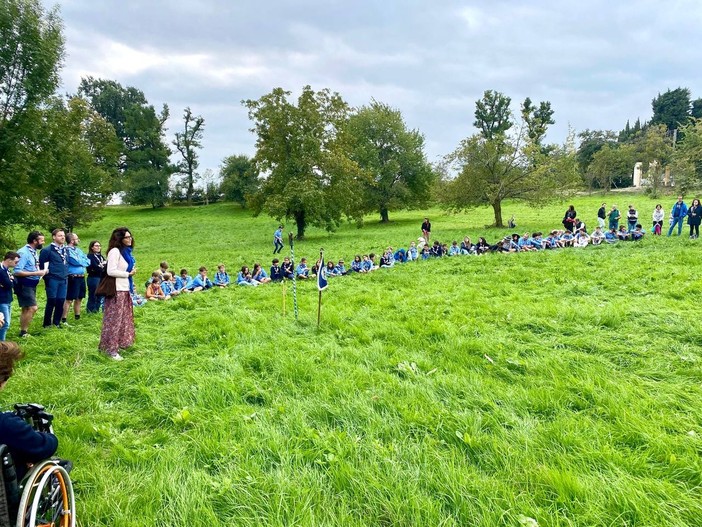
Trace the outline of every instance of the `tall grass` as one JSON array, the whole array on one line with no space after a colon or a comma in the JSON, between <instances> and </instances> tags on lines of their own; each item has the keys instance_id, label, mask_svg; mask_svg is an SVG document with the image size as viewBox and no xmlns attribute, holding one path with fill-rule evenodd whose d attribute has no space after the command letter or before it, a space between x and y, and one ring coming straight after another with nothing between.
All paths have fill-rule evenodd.
<instances>
[{"instance_id":1,"label":"tall grass","mask_svg":"<svg viewBox=\"0 0 702 527\"><path fill-rule=\"evenodd\" d=\"M205 292L136 309L137 343L118 364L98 353L100 316L86 316L69 329L40 332L35 320L34 337L24 345L27 356L3 393L3 403L35 399L55 412L61 455L73 459L80 521L84 526L249 525L528 525L531 517L541 526L637 525L694 526L702 516L700 454L702 447L699 290L700 242L684 238L648 237L642 243L538 253L449 258L403 265L366 275L332 279L323 299L323 323L316 329L316 290L313 283L299 283L300 321L293 321L289 286L287 315L283 318L281 285ZM139 284L165 259L177 268L226 263L230 271L254 261L269 265L275 221L249 215L227 204L189 209L142 210L113 207L101 222L79 232L84 241L96 236L105 242L112 227L126 223L135 234ZM296 244L295 255L314 257L321 246L334 259L406 244L417 237L423 214L430 214L435 238L448 241L487 233L492 240L507 231L484 230L491 218L487 209L454 216L437 211L395 213L387 226L370 217L362 230L348 224L331 234L311 229L307 240ZM537 210L514 206L520 231L558 227L564 207L560 205ZM591 226L601 197L582 197L574 203ZM633 200L643 213L654 206L642 196L616 196L621 200Z\"/></svg>"}]
</instances>

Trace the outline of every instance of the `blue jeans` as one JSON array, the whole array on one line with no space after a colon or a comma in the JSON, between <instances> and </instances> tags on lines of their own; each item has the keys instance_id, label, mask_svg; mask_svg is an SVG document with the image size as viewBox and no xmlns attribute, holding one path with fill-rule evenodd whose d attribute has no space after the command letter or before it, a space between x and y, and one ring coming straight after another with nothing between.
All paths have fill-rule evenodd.
<instances>
[{"instance_id":1,"label":"blue jeans","mask_svg":"<svg viewBox=\"0 0 702 527\"><path fill-rule=\"evenodd\" d=\"M683 217L679 217L677 218L673 218L673 222L671 224L668 232L668 236L672 236L671 235L676 224L678 225L678 235L680 235L682 230L683 224Z\"/></svg>"},{"instance_id":2,"label":"blue jeans","mask_svg":"<svg viewBox=\"0 0 702 527\"><path fill-rule=\"evenodd\" d=\"M0 341L5 341L7 332L9 328L11 320L11 304L0 304L0 311L4 316L5 320L5 324L0 329Z\"/></svg>"},{"instance_id":3,"label":"blue jeans","mask_svg":"<svg viewBox=\"0 0 702 527\"><path fill-rule=\"evenodd\" d=\"M280 253L284 246L282 242L281 241L276 239L275 241L274 239L274 249L273 254Z\"/></svg>"}]
</instances>

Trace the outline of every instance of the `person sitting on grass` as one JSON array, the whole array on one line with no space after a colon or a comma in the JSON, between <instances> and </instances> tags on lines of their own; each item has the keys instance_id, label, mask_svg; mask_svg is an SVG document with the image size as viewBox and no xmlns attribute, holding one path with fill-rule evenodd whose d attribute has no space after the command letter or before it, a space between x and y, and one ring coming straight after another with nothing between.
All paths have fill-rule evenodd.
<instances>
[{"instance_id":1,"label":"person sitting on grass","mask_svg":"<svg viewBox=\"0 0 702 527\"><path fill-rule=\"evenodd\" d=\"M157 278L162 279L162 275L160 271L161 270L157 270L153 272L152 273L149 279L145 282L144 286L147 287L153 282L154 278Z\"/></svg>"},{"instance_id":2,"label":"person sitting on grass","mask_svg":"<svg viewBox=\"0 0 702 527\"><path fill-rule=\"evenodd\" d=\"M529 240L529 244L537 251L544 250L545 248L544 240L543 240L541 232L535 232Z\"/></svg>"},{"instance_id":3,"label":"person sitting on grass","mask_svg":"<svg viewBox=\"0 0 702 527\"><path fill-rule=\"evenodd\" d=\"M260 263L254 263L252 274L252 278L262 284L271 282L271 279L266 272L262 267Z\"/></svg>"},{"instance_id":4,"label":"person sitting on grass","mask_svg":"<svg viewBox=\"0 0 702 527\"><path fill-rule=\"evenodd\" d=\"M208 269L204 266L200 266L198 274L193 278L191 285L191 290L194 292L211 289L213 287L214 287L212 282L207 276Z\"/></svg>"},{"instance_id":5,"label":"person sitting on grass","mask_svg":"<svg viewBox=\"0 0 702 527\"><path fill-rule=\"evenodd\" d=\"M223 263L222 263L217 266L218 270L215 275L214 280L214 285L218 287L223 288L230 286L230 278Z\"/></svg>"},{"instance_id":6,"label":"person sitting on grass","mask_svg":"<svg viewBox=\"0 0 702 527\"><path fill-rule=\"evenodd\" d=\"M392 258L392 254L387 252L385 252L380 258L379 264L380 268L388 268L393 266L394 264L394 258Z\"/></svg>"},{"instance_id":7,"label":"person sitting on grass","mask_svg":"<svg viewBox=\"0 0 702 527\"><path fill-rule=\"evenodd\" d=\"M602 228L598 226L595 230L591 236L591 243L594 245L600 245L603 241L605 237L604 233L602 232Z\"/></svg>"},{"instance_id":8,"label":"person sitting on grass","mask_svg":"<svg viewBox=\"0 0 702 527\"><path fill-rule=\"evenodd\" d=\"M329 260L326 264L326 277L331 277L338 276L335 269L335 265L333 261Z\"/></svg>"},{"instance_id":9,"label":"person sitting on grass","mask_svg":"<svg viewBox=\"0 0 702 527\"><path fill-rule=\"evenodd\" d=\"M398 263L405 263L407 260L407 252L404 248L400 248L394 253L393 257L395 262Z\"/></svg>"},{"instance_id":10,"label":"person sitting on grass","mask_svg":"<svg viewBox=\"0 0 702 527\"><path fill-rule=\"evenodd\" d=\"M559 248L557 236L557 231L555 231L555 230L550 232L544 241L545 243L545 248L550 250Z\"/></svg>"},{"instance_id":11,"label":"person sitting on grass","mask_svg":"<svg viewBox=\"0 0 702 527\"><path fill-rule=\"evenodd\" d=\"M152 281L146 288L145 296L147 300L155 301L160 300L167 300L171 298L165 294L161 287L161 278L157 276L153 277Z\"/></svg>"},{"instance_id":12,"label":"person sitting on grass","mask_svg":"<svg viewBox=\"0 0 702 527\"><path fill-rule=\"evenodd\" d=\"M560 237L560 240L562 244L562 247L573 247L574 243L574 238L573 234L569 231L565 230Z\"/></svg>"},{"instance_id":13,"label":"person sitting on grass","mask_svg":"<svg viewBox=\"0 0 702 527\"><path fill-rule=\"evenodd\" d=\"M587 233L583 227L576 234L574 244L575 247L582 248L587 246L590 242L590 237Z\"/></svg>"},{"instance_id":14,"label":"person sitting on grass","mask_svg":"<svg viewBox=\"0 0 702 527\"><path fill-rule=\"evenodd\" d=\"M169 272L169 265L167 261L161 261L159 265L159 271L161 275L161 279L165 273Z\"/></svg>"},{"instance_id":15,"label":"person sitting on grass","mask_svg":"<svg viewBox=\"0 0 702 527\"><path fill-rule=\"evenodd\" d=\"M489 244L484 237L479 237L477 242L475 246L477 255L481 255L484 254L489 251L490 246ZM521 250L521 245L520 248Z\"/></svg>"},{"instance_id":16,"label":"person sitting on grass","mask_svg":"<svg viewBox=\"0 0 702 527\"><path fill-rule=\"evenodd\" d=\"M524 233L520 238L518 242L518 246L521 252L522 251L534 251L535 249L530 242L530 238L531 238L529 233Z\"/></svg>"},{"instance_id":17,"label":"person sitting on grass","mask_svg":"<svg viewBox=\"0 0 702 527\"><path fill-rule=\"evenodd\" d=\"M458 244L457 240L454 240L451 245L448 251L448 256L457 256L461 254L460 248Z\"/></svg>"},{"instance_id":18,"label":"person sitting on grass","mask_svg":"<svg viewBox=\"0 0 702 527\"><path fill-rule=\"evenodd\" d=\"M645 234L643 230L642 226L640 223L635 226L634 230L630 233L632 242L633 241L639 241L643 239Z\"/></svg>"},{"instance_id":19,"label":"person sitting on grass","mask_svg":"<svg viewBox=\"0 0 702 527\"><path fill-rule=\"evenodd\" d=\"M175 285L172 274L169 272L164 272L164 278L160 285L163 292L166 296L176 296L181 292L175 290Z\"/></svg>"},{"instance_id":20,"label":"person sitting on grass","mask_svg":"<svg viewBox=\"0 0 702 527\"><path fill-rule=\"evenodd\" d=\"M133 307L141 307L147 304L147 299L136 291L137 290L134 289L130 290L130 295L132 302Z\"/></svg>"},{"instance_id":21,"label":"person sitting on grass","mask_svg":"<svg viewBox=\"0 0 702 527\"><path fill-rule=\"evenodd\" d=\"M252 276L249 270L248 266L243 266L237 276L237 284L241 286L258 286L260 282L253 280Z\"/></svg>"},{"instance_id":22,"label":"person sitting on grass","mask_svg":"<svg viewBox=\"0 0 702 527\"><path fill-rule=\"evenodd\" d=\"M375 253L370 253L368 256L369 266L369 270L372 271L379 269L379 268L378 264L377 266L375 260L376 256Z\"/></svg>"},{"instance_id":23,"label":"person sitting on grass","mask_svg":"<svg viewBox=\"0 0 702 527\"><path fill-rule=\"evenodd\" d=\"M294 275L294 265L291 261L290 258L286 256L283 260L282 266L281 267L284 278L288 279L292 279Z\"/></svg>"},{"instance_id":24,"label":"person sitting on grass","mask_svg":"<svg viewBox=\"0 0 702 527\"><path fill-rule=\"evenodd\" d=\"M617 230L617 235L620 241L626 241L630 240L631 237L626 225L620 225L618 232Z\"/></svg>"},{"instance_id":25,"label":"person sitting on grass","mask_svg":"<svg viewBox=\"0 0 702 527\"><path fill-rule=\"evenodd\" d=\"M432 255L430 247L428 245L424 245L423 250L422 248L421 258L422 260L426 260L430 258Z\"/></svg>"},{"instance_id":26,"label":"person sitting on grass","mask_svg":"<svg viewBox=\"0 0 702 527\"><path fill-rule=\"evenodd\" d=\"M431 248L431 256L435 258L439 258L443 256L444 254L443 248L441 244L438 240L435 240Z\"/></svg>"},{"instance_id":27,"label":"person sitting on grass","mask_svg":"<svg viewBox=\"0 0 702 527\"><path fill-rule=\"evenodd\" d=\"M351 264L351 271L360 273L362 272L366 272L363 268L363 262L360 255L356 255L353 260Z\"/></svg>"},{"instance_id":28,"label":"person sitting on grass","mask_svg":"<svg viewBox=\"0 0 702 527\"><path fill-rule=\"evenodd\" d=\"M418 252L416 244L413 240L408 247L406 254L406 261L416 261L418 258Z\"/></svg>"},{"instance_id":29,"label":"person sitting on grass","mask_svg":"<svg viewBox=\"0 0 702 527\"><path fill-rule=\"evenodd\" d=\"M612 244L616 243L620 240L619 239L617 235L617 230L614 228L610 228L605 234L605 241L608 243Z\"/></svg>"},{"instance_id":30,"label":"person sitting on grass","mask_svg":"<svg viewBox=\"0 0 702 527\"><path fill-rule=\"evenodd\" d=\"M473 244L468 236L465 236L462 242L460 247L462 255L466 255L475 254L475 245Z\"/></svg>"},{"instance_id":31,"label":"person sitting on grass","mask_svg":"<svg viewBox=\"0 0 702 527\"><path fill-rule=\"evenodd\" d=\"M335 271L337 276L343 276L347 274L348 272L345 266L345 264L343 259L339 259L336 266L335 267Z\"/></svg>"},{"instance_id":32,"label":"person sitting on grass","mask_svg":"<svg viewBox=\"0 0 702 527\"><path fill-rule=\"evenodd\" d=\"M310 275L310 270L307 266L307 262L306 258L302 258L299 265L296 267L295 272L297 279L308 279Z\"/></svg>"},{"instance_id":33,"label":"person sitting on grass","mask_svg":"<svg viewBox=\"0 0 702 527\"><path fill-rule=\"evenodd\" d=\"M279 264L279 259L274 257L270 270L270 277L273 282L282 281L284 277L283 273L282 268Z\"/></svg>"},{"instance_id":34,"label":"person sitting on grass","mask_svg":"<svg viewBox=\"0 0 702 527\"><path fill-rule=\"evenodd\" d=\"M176 290L190 292L192 287L192 277L189 276L187 269L184 268L180 270L180 276L176 280Z\"/></svg>"}]
</instances>

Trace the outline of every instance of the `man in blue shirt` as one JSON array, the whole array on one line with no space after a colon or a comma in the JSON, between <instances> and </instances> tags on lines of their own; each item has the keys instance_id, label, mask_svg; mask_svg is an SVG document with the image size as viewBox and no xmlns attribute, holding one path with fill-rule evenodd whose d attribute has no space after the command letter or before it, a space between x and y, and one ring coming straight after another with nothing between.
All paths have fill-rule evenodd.
<instances>
[{"instance_id":1,"label":"man in blue shirt","mask_svg":"<svg viewBox=\"0 0 702 527\"><path fill-rule=\"evenodd\" d=\"M284 226L281 224L275 232L274 235L274 249L273 254L279 253L284 247L283 242L283 232Z\"/></svg>"},{"instance_id":2,"label":"man in blue shirt","mask_svg":"<svg viewBox=\"0 0 702 527\"><path fill-rule=\"evenodd\" d=\"M20 320L20 337L28 336L28 330L32 320L38 308L36 297L36 288L40 280L47 272L40 268L37 251L43 249L44 235L38 231L33 231L28 234L26 245L17 251L20 256L20 260L14 269L14 276L16 280L15 290L21 311Z\"/></svg>"},{"instance_id":3,"label":"man in blue shirt","mask_svg":"<svg viewBox=\"0 0 702 527\"><path fill-rule=\"evenodd\" d=\"M47 328L52 326L59 327L63 313L63 306L66 298L68 273L67 252L65 245L65 233L63 229L57 228L52 231L52 243L40 252L39 261L40 267L48 271L44 277L47 300L47 304L45 308L43 326Z\"/></svg>"},{"instance_id":4,"label":"man in blue shirt","mask_svg":"<svg viewBox=\"0 0 702 527\"><path fill-rule=\"evenodd\" d=\"M67 233L66 238L68 243L67 248L68 275L67 288L67 293L63 308L62 322L67 326L67 316L72 302L75 320L80 320L81 304L86 295L86 283L85 278L86 268L91 264L85 253L77 246L80 242L79 236L75 233Z\"/></svg>"},{"instance_id":5,"label":"man in blue shirt","mask_svg":"<svg viewBox=\"0 0 702 527\"><path fill-rule=\"evenodd\" d=\"M668 233L670 237L676 224L678 225L678 235L681 235L683 224L683 220L687 215L688 209L687 205L683 201L683 196L678 196L677 202L674 205L671 210L670 219L670 227Z\"/></svg>"}]
</instances>

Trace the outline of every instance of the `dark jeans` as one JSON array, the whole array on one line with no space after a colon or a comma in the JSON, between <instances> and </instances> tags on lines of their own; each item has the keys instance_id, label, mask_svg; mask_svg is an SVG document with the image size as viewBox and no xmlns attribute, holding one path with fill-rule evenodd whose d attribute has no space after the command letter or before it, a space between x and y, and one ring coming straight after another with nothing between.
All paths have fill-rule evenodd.
<instances>
[{"instance_id":1,"label":"dark jeans","mask_svg":"<svg viewBox=\"0 0 702 527\"><path fill-rule=\"evenodd\" d=\"M47 304L45 308L44 315L43 326L48 327L52 325L59 326L63 315L63 309L67 291L67 279L59 279L50 277L45 279L45 283L47 299Z\"/></svg>"},{"instance_id":2,"label":"dark jeans","mask_svg":"<svg viewBox=\"0 0 702 527\"><path fill-rule=\"evenodd\" d=\"M278 240L275 240L274 243L274 249L273 254L280 253L284 246L282 242Z\"/></svg>"},{"instance_id":3,"label":"dark jeans","mask_svg":"<svg viewBox=\"0 0 702 527\"><path fill-rule=\"evenodd\" d=\"M699 225L690 225L690 236L694 236L692 235L699 237Z\"/></svg>"},{"instance_id":4,"label":"dark jeans","mask_svg":"<svg viewBox=\"0 0 702 527\"><path fill-rule=\"evenodd\" d=\"M87 280L88 292L88 300L86 310L90 313L95 313L99 312L104 302L104 297L96 295L95 291L100 281L100 277L91 277L89 276Z\"/></svg>"}]
</instances>

